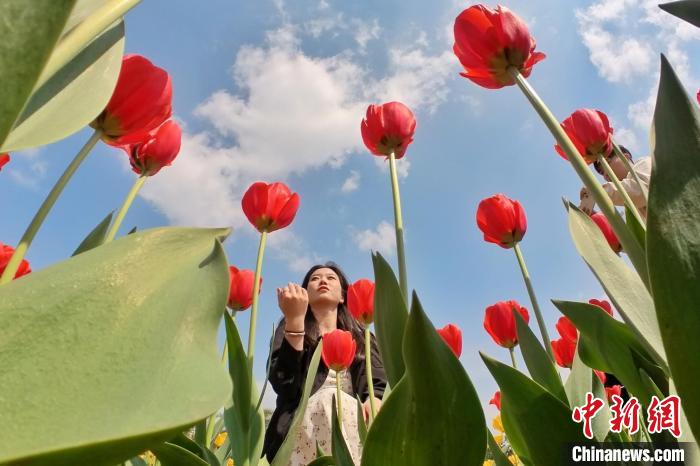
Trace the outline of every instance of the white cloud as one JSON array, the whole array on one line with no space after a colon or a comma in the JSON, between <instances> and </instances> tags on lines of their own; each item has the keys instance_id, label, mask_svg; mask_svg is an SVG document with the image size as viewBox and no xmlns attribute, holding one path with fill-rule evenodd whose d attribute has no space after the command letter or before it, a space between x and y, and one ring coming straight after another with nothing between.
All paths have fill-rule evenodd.
<instances>
[{"instance_id":1,"label":"white cloud","mask_svg":"<svg viewBox=\"0 0 700 466\"><path fill-rule=\"evenodd\" d=\"M308 245L290 229L283 229L271 233L268 237L268 244L274 257L285 262L292 271L301 274L307 272L313 264L321 262L320 257L316 254L310 253Z\"/></svg>"},{"instance_id":2,"label":"white cloud","mask_svg":"<svg viewBox=\"0 0 700 466\"><path fill-rule=\"evenodd\" d=\"M396 245L396 239L394 226L386 221L382 221L374 231L370 229L361 231L355 234L353 239L361 251L377 251L386 256L395 255Z\"/></svg>"},{"instance_id":3,"label":"white cloud","mask_svg":"<svg viewBox=\"0 0 700 466\"><path fill-rule=\"evenodd\" d=\"M360 174L357 170L352 170L348 178L344 182L341 188L341 192L346 193L353 192L359 188Z\"/></svg>"},{"instance_id":4,"label":"white cloud","mask_svg":"<svg viewBox=\"0 0 700 466\"><path fill-rule=\"evenodd\" d=\"M301 48L298 27L288 25L267 33L265 44L241 47L231 70L238 90L221 89L213 93L195 109L195 115L203 120L207 128L197 133L185 132L181 153L173 164L148 181L141 192L142 196L154 204L172 223L205 226L225 225L240 226L246 222L240 207L240 200L245 189L254 181L285 181L292 175L300 175L326 167L341 167L351 153L364 152L358 125L369 103L403 98L416 113L423 109L434 110L446 97L444 82L449 71L447 54L432 56L416 45L391 50L390 75L378 78L374 86L368 86L370 72L348 52L328 57L309 56ZM306 268L312 258L304 244L291 240L296 252L282 257L294 270ZM408 160L402 160L398 163L400 176L406 177L408 170Z\"/></svg>"},{"instance_id":5,"label":"white cloud","mask_svg":"<svg viewBox=\"0 0 700 466\"><path fill-rule=\"evenodd\" d=\"M11 161L4 169L15 183L26 188L33 190L38 190L46 176L48 169L48 163L41 153L43 148L31 148L15 153L11 154Z\"/></svg>"},{"instance_id":6,"label":"white cloud","mask_svg":"<svg viewBox=\"0 0 700 466\"><path fill-rule=\"evenodd\" d=\"M401 180L407 178L408 176L411 163L410 158L404 157L396 161L396 165L397 177ZM389 162L387 157L381 156L374 156L374 161L376 166L384 173L388 174L390 170L389 169ZM406 153L410 155L411 146L409 146Z\"/></svg>"},{"instance_id":7,"label":"white cloud","mask_svg":"<svg viewBox=\"0 0 700 466\"><path fill-rule=\"evenodd\" d=\"M376 18L370 23L359 20L352 22L352 25L355 29L354 39L363 51L365 50L368 43L371 40L379 38L381 30L377 19Z\"/></svg>"}]
</instances>

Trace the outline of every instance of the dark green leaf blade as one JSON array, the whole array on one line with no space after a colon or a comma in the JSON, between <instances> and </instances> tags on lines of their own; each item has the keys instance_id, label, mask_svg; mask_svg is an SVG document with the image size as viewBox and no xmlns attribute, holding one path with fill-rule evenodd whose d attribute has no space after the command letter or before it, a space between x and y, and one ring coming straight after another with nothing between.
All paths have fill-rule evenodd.
<instances>
[{"instance_id":1,"label":"dark green leaf blade","mask_svg":"<svg viewBox=\"0 0 700 466\"><path fill-rule=\"evenodd\" d=\"M659 5L660 8L665 11L698 27L700 27L700 2L697 0L682 0L680 1L671 2Z\"/></svg>"},{"instance_id":2,"label":"dark green leaf blade","mask_svg":"<svg viewBox=\"0 0 700 466\"><path fill-rule=\"evenodd\" d=\"M364 447L362 466L382 466L398 464L410 464L414 466L432 466L439 464L482 465L486 447L486 432L484 415L476 392L463 367L452 351L442 340L425 314L414 292L412 310L406 324L403 349L407 372L384 401L368 433Z\"/></svg>"},{"instance_id":3,"label":"dark green leaf blade","mask_svg":"<svg viewBox=\"0 0 700 466\"><path fill-rule=\"evenodd\" d=\"M151 451L156 455L162 466L209 466L208 463L190 451L178 445L166 442L163 444L151 447Z\"/></svg>"},{"instance_id":4,"label":"dark green leaf blade","mask_svg":"<svg viewBox=\"0 0 700 466\"><path fill-rule=\"evenodd\" d=\"M355 466L352 458L342 433L337 413L337 408L335 395L333 395L332 402L332 454L334 462L337 466Z\"/></svg>"},{"instance_id":5,"label":"dark green leaf blade","mask_svg":"<svg viewBox=\"0 0 700 466\"><path fill-rule=\"evenodd\" d=\"M488 448L492 456L496 466L513 466L494 438L490 431L487 431L487 436Z\"/></svg>"},{"instance_id":6,"label":"dark green leaf blade","mask_svg":"<svg viewBox=\"0 0 700 466\"><path fill-rule=\"evenodd\" d=\"M653 165L649 198L649 212L647 236L647 254L656 311L673 378L695 437L700 437L700 379L700 358L694 356L700 352L700 313L696 312L700 298L700 201L700 119L696 102L689 99L682 85L666 58L662 56L661 78L654 117L654 138Z\"/></svg>"},{"instance_id":7,"label":"dark green leaf blade","mask_svg":"<svg viewBox=\"0 0 700 466\"><path fill-rule=\"evenodd\" d=\"M85 238L73 253L72 256L75 256L81 253L102 245L110 226L113 214L113 212L110 212Z\"/></svg>"},{"instance_id":8,"label":"dark green leaf blade","mask_svg":"<svg viewBox=\"0 0 700 466\"><path fill-rule=\"evenodd\" d=\"M402 352L402 345L405 325L408 318L407 306L395 275L387 261L378 253L374 253L372 257L375 279L374 317L375 333L388 381L393 388L403 376L405 368Z\"/></svg>"}]
</instances>

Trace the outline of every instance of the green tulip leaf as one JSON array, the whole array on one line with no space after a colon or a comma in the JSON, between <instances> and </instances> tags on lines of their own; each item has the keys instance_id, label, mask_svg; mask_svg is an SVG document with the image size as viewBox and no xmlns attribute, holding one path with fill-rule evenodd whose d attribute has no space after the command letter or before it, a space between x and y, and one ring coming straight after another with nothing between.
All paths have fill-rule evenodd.
<instances>
[{"instance_id":1,"label":"green tulip leaf","mask_svg":"<svg viewBox=\"0 0 700 466\"><path fill-rule=\"evenodd\" d=\"M231 385L217 353L216 335L227 298L229 276L226 256L218 240L229 232L223 229L157 228L126 237L0 286L0 365L3 369L0 390L4 399L0 431L3 447L0 451L0 464L65 465L114 465L170 438L218 409L230 395Z\"/></svg>"},{"instance_id":2,"label":"green tulip leaf","mask_svg":"<svg viewBox=\"0 0 700 466\"><path fill-rule=\"evenodd\" d=\"M626 223L629 229L630 229L637 240L642 250L646 251L646 231L644 226L640 224L630 209L625 205L625 215Z\"/></svg>"},{"instance_id":3,"label":"green tulip leaf","mask_svg":"<svg viewBox=\"0 0 700 466\"><path fill-rule=\"evenodd\" d=\"M318 344L311 359L305 381L300 402L295 412L286 437L277 452L271 464L273 466L288 466L296 442L298 429L300 428L317 373L320 362L323 343L321 339Z\"/></svg>"},{"instance_id":4,"label":"green tulip leaf","mask_svg":"<svg viewBox=\"0 0 700 466\"><path fill-rule=\"evenodd\" d=\"M682 0L658 5L663 10L700 28L700 2L697 0Z\"/></svg>"},{"instance_id":5,"label":"green tulip leaf","mask_svg":"<svg viewBox=\"0 0 700 466\"><path fill-rule=\"evenodd\" d=\"M39 77L55 46L77 0L3 0L0 4L0 35L3 39L0 43L0 113L0 147L2 147L12 127L24 108Z\"/></svg>"},{"instance_id":6,"label":"green tulip leaf","mask_svg":"<svg viewBox=\"0 0 700 466\"><path fill-rule=\"evenodd\" d=\"M700 314L696 312L700 298L700 201L700 118L696 101L691 101L666 58L662 56L661 78L654 117L654 136L653 165L649 197L649 212L647 236L647 254L650 271L650 279L658 318L674 382L684 404L689 423L696 437L700 436L700 380L700 358L694 357L700 350Z\"/></svg>"},{"instance_id":7,"label":"green tulip leaf","mask_svg":"<svg viewBox=\"0 0 700 466\"><path fill-rule=\"evenodd\" d=\"M654 310L654 304L640 277L610 248L602 233L593 220L570 202L568 206L569 227L572 238L578 251L595 275L619 312L622 318L645 346L660 366L666 367L664 348L659 327Z\"/></svg>"},{"instance_id":8,"label":"green tulip leaf","mask_svg":"<svg viewBox=\"0 0 700 466\"><path fill-rule=\"evenodd\" d=\"M642 364L646 367L652 366L648 361L650 357L631 330L623 323L616 320L599 307L586 303L559 301L553 300L554 304L565 316L569 318L580 332L578 347L578 353L582 361L588 366L605 372L612 373L624 384L627 389L644 403L650 399L651 394L639 375L638 369Z\"/></svg>"},{"instance_id":9,"label":"green tulip leaf","mask_svg":"<svg viewBox=\"0 0 700 466\"><path fill-rule=\"evenodd\" d=\"M335 395L333 395L332 402L332 455L334 462L337 466L355 466L355 464L350 453L341 429L340 422L337 413L337 407Z\"/></svg>"},{"instance_id":10,"label":"green tulip leaf","mask_svg":"<svg viewBox=\"0 0 700 466\"><path fill-rule=\"evenodd\" d=\"M375 334L389 384L394 387L404 375L405 367L402 352L404 330L408 316L407 306L395 275L387 261L378 253L374 253L372 257L375 279L374 316Z\"/></svg>"},{"instance_id":11,"label":"green tulip leaf","mask_svg":"<svg viewBox=\"0 0 700 466\"><path fill-rule=\"evenodd\" d=\"M249 365L236 324L229 313L225 312L225 323L228 346L229 372L234 387L232 405L224 410L224 418L227 431L234 434L230 435L231 441L232 455L235 464L255 463L260 457L264 432L264 414L261 409L255 410L254 402L257 402L258 396L254 380L250 379Z\"/></svg>"},{"instance_id":12,"label":"green tulip leaf","mask_svg":"<svg viewBox=\"0 0 700 466\"><path fill-rule=\"evenodd\" d=\"M516 320L516 325L518 340L522 355L532 379L544 387L551 393L567 405L568 400L560 377L553 362L548 354L519 312L512 312Z\"/></svg>"},{"instance_id":13,"label":"green tulip leaf","mask_svg":"<svg viewBox=\"0 0 700 466\"><path fill-rule=\"evenodd\" d=\"M368 432L364 447L362 461L362 466L410 465L414 466L455 465L482 465L486 447L486 432L484 415L476 392L464 368L452 351L443 341L426 315L414 292L412 310L406 322L403 349L406 370L403 378L394 386L390 396L386 397Z\"/></svg>"},{"instance_id":14,"label":"green tulip leaf","mask_svg":"<svg viewBox=\"0 0 700 466\"><path fill-rule=\"evenodd\" d=\"M167 442L157 446L151 447L151 451L156 455L162 466L209 466L209 464L191 451L178 445Z\"/></svg>"},{"instance_id":15,"label":"green tulip leaf","mask_svg":"<svg viewBox=\"0 0 700 466\"><path fill-rule=\"evenodd\" d=\"M111 223L113 212L110 212L86 237L72 254L74 256L99 246L103 244Z\"/></svg>"},{"instance_id":16,"label":"green tulip leaf","mask_svg":"<svg viewBox=\"0 0 700 466\"><path fill-rule=\"evenodd\" d=\"M124 23L120 21L105 31L33 93L25 108L2 147L2 152L15 151L48 144L73 134L87 125L101 113L110 99L120 71L124 49Z\"/></svg>"},{"instance_id":17,"label":"green tulip leaf","mask_svg":"<svg viewBox=\"0 0 700 466\"><path fill-rule=\"evenodd\" d=\"M513 466L494 438L490 431L487 430L487 436L488 448L492 456L496 466Z\"/></svg>"},{"instance_id":18,"label":"green tulip leaf","mask_svg":"<svg viewBox=\"0 0 700 466\"><path fill-rule=\"evenodd\" d=\"M603 385L590 367L586 366L580 357L577 349L574 356L570 374L565 383L565 387L569 401L569 405L572 410L576 407L582 406L586 404L586 394L591 393L605 401L607 399ZM592 430L595 438L601 442L605 441L609 431L609 423L610 415L607 403L592 420Z\"/></svg>"},{"instance_id":19,"label":"green tulip leaf","mask_svg":"<svg viewBox=\"0 0 700 466\"><path fill-rule=\"evenodd\" d=\"M581 426L571 419L572 413L568 406L537 383L515 369L481 353L482 359L500 387L501 395L501 409L502 417L507 414L511 422L527 445L527 457L532 464L540 466L556 466L567 463L566 446L575 443L584 443L588 440L583 435ZM512 436L504 423L509 440ZM511 443L517 454L521 456L515 445ZM546 422L542 422L544 416L546 416Z\"/></svg>"}]
</instances>

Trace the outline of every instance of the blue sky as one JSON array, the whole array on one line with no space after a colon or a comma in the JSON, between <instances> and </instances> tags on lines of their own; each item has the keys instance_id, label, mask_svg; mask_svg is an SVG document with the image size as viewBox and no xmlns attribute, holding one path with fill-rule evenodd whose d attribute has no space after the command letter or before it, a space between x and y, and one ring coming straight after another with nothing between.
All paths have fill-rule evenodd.
<instances>
[{"instance_id":1,"label":"blue sky","mask_svg":"<svg viewBox=\"0 0 700 466\"><path fill-rule=\"evenodd\" d=\"M311 264L332 260L340 264L352 281L372 275L370 252L374 248L395 262L392 204L386 164L363 149L359 128L367 104L399 99L414 109L418 123L414 142L399 163L409 278L436 326L454 323L464 331L463 361L485 405L497 387L478 356L479 349L508 362L507 351L495 345L482 327L484 308L500 300L515 299L531 309L513 252L484 242L474 220L480 199L501 192L522 202L530 224L522 246L552 336L558 314L549 299L586 300L605 296L570 242L561 198L578 199L580 184L570 167L554 153L552 138L517 89L485 90L458 76L461 67L451 51L453 18L470 3L442 0L426 3L417 1L351 2L320 0L243 2L228 0L197 2L149 0L128 13L126 51L143 54L173 75L175 116L185 128L182 151L173 165L149 180L124 221L123 230L164 225L233 226L235 230L225 245L231 263L241 268L254 268L258 237L240 211L240 195L253 180L284 181L303 198L293 226L272 234L264 265L255 368L258 380L264 379L264 358L271 327L280 317L273 288L300 279ZM611 117L618 140L639 156L648 154L648 131L658 75L658 52L665 52L690 91L699 88L697 32L645 0L513 1L503 2L526 20L546 60L536 66L529 80L561 120L580 107L598 108ZM27 255L36 270L68 257L87 232L122 201L134 180L123 153L99 144L68 187ZM89 135L86 130L41 149L16 154L0 174L1 242L15 244L48 190ZM238 320L247 329L247 312Z\"/></svg>"}]
</instances>

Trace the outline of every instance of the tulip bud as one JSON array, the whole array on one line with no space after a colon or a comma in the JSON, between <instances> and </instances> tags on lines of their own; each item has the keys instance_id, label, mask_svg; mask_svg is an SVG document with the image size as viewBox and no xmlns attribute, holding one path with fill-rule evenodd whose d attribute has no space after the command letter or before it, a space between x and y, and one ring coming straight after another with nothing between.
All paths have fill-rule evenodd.
<instances>
[{"instance_id":1,"label":"tulip bud","mask_svg":"<svg viewBox=\"0 0 700 466\"><path fill-rule=\"evenodd\" d=\"M480 230L483 232L485 241L497 244L504 248L511 248L524 237L527 227L527 220L523 208L519 202L510 199L501 193L496 195L482 200L479 204L477 211L477 224Z\"/></svg>"},{"instance_id":2,"label":"tulip bud","mask_svg":"<svg viewBox=\"0 0 700 466\"><path fill-rule=\"evenodd\" d=\"M277 183L267 184L263 182L256 182L248 188L242 199L242 208L250 223L261 233L265 231L270 232L286 227L293 221L299 207L300 198L298 194L294 193L283 183Z\"/></svg>"},{"instance_id":3,"label":"tulip bud","mask_svg":"<svg viewBox=\"0 0 700 466\"><path fill-rule=\"evenodd\" d=\"M501 407L501 393L500 391L496 391L493 396L489 403L495 405L500 411Z\"/></svg>"},{"instance_id":4,"label":"tulip bud","mask_svg":"<svg viewBox=\"0 0 700 466\"><path fill-rule=\"evenodd\" d=\"M3 166L10 162L10 155L7 153L2 153L4 154L0 154L0 170L2 170Z\"/></svg>"},{"instance_id":5,"label":"tulip bud","mask_svg":"<svg viewBox=\"0 0 700 466\"><path fill-rule=\"evenodd\" d=\"M613 130L606 115L598 110L586 109L579 109L562 122L561 126L588 165L597 161L599 155L607 156L613 151L612 140ZM557 144L555 148L559 155L568 160L567 156L561 147Z\"/></svg>"},{"instance_id":6,"label":"tulip bud","mask_svg":"<svg viewBox=\"0 0 700 466\"><path fill-rule=\"evenodd\" d=\"M240 270L233 266L229 266L230 274L230 287L227 305L234 311L244 311L252 305L253 298L254 278L254 271L250 270ZM260 278L260 283L259 294L262 286L262 278Z\"/></svg>"},{"instance_id":7,"label":"tulip bud","mask_svg":"<svg viewBox=\"0 0 700 466\"><path fill-rule=\"evenodd\" d=\"M3 274L8 264L14 253L15 249L8 245L4 244L0 242L0 275ZM30 263L25 259L23 259L20 264L15 274L14 279L18 278L31 272Z\"/></svg>"},{"instance_id":8,"label":"tulip bud","mask_svg":"<svg viewBox=\"0 0 700 466\"><path fill-rule=\"evenodd\" d=\"M561 337L568 340L573 342L577 342L578 338L578 332L576 328L572 322L566 317L560 317L557 323L556 327Z\"/></svg>"},{"instance_id":9,"label":"tulip bud","mask_svg":"<svg viewBox=\"0 0 700 466\"><path fill-rule=\"evenodd\" d=\"M507 348L512 348L517 345L518 341L514 312L518 311L525 321L529 323L529 315L527 309L520 305L517 301L512 300L499 302L487 308L485 312L484 327L497 345Z\"/></svg>"},{"instance_id":10,"label":"tulip bud","mask_svg":"<svg viewBox=\"0 0 700 466\"><path fill-rule=\"evenodd\" d=\"M562 367L571 368L573 361L576 348L576 342L571 341L566 338L560 338L560 339L551 341L551 345L554 355L557 364Z\"/></svg>"},{"instance_id":11,"label":"tulip bud","mask_svg":"<svg viewBox=\"0 0 700 466\"><path fill-rule=\"evenodd\" d=\"M601 308L611 316L613 316L613 310L611 305L608 301L604 300L590 299L589 304L597 306Z\"/></svg>"},{"instance_id":12,"label":"tulip bud","mask_svg":"<svg viewBox=\"0 0 700 466\"><path fill-rule=\"evenodd\" d=\"M356 351L356 343L351 332L337 329L323 335L322 358L326 366L336 371L341 371L350 367L354 360Z\"/></svg>"},{"instance_id":13,"label":"tulip bud","mask_svg":"<svg viewBox=\"0 0 700 466\"><path fill-rule=\"evenodd\" d=\"M347 291L347 306L349 311L355 319L361 322L367 326L373 322L375 283L366 279L361 279L350 285Z\"/></svg>"},{"instance_id":14,"label":"tulip bud","mask_svg":"<svg viewBox=\"0 0 700 466\"><path fill-rule=\"evenodd\" d=\"M372 154L389 156L393 150L397 159L403 157L408 146L412 141L416 125L415 117L409 108L400 102L390 102L380 105L370 105L367 110L366 116L361 123L361 132L364 143Z\"/></svg>"},{"instance_id":15,"label":"tulip bud","mask_svg":"<svg viewBox=\"0 0 700 466\"><path fill-rule=\"evenodd\" d=\"M592 220L596 223L599 228L613 251L619 254L622 250L622 246L614 232L613 229L608 220L602 213L593 213L591 216Z\"/></svg>"},{"instance_id":16,"label":"tulip bud","mask_svg":"<svg viewBox=\"0 0 700 466\"><path fill-rule=\"evenodd\" d=\"M461 355L462 349L462 333L460 329L456 326L452 324L449 324L444 327L440 329L436 329L438 333L453 352L458 359Z\"/></svg>"},{"instance_id":17,"label":"tulip bud","mask_svg":"<svg viewBox=\"0 0 700 466\"><path fill-rule=\"evenodd\" d=\"M128 145L123 147L129 155L131 165L134 172L143 176L152 176L156 174L165 166L170 166L180 151L181 141L181 129L175 121L171 120L163 124L156 130L149 134L143 142L132 145Z\"/></svg>"}]
</instances>

